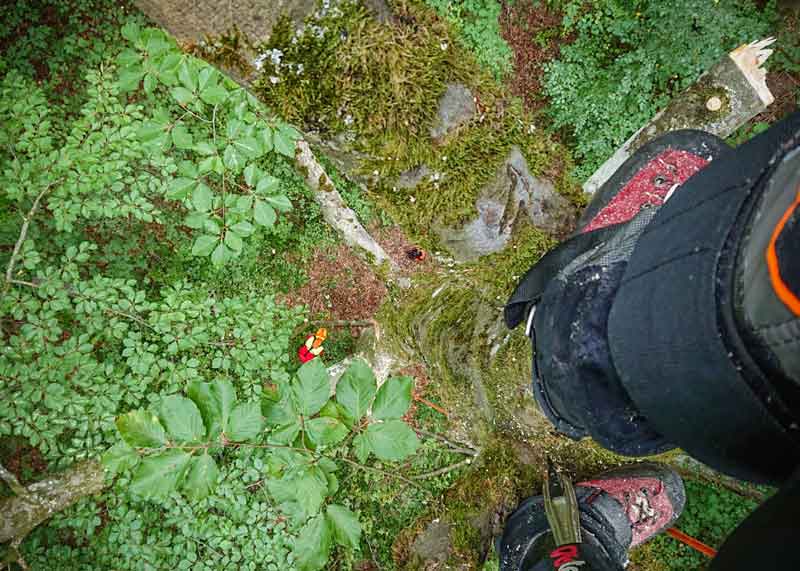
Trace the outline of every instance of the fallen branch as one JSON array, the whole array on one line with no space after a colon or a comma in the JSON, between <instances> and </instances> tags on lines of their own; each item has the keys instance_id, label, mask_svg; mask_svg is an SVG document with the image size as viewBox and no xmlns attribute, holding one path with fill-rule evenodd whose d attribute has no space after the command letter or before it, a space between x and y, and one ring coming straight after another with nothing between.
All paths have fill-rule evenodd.
<instances>
[{"instance_id":1,"label":"fallen branch","mask_svg":"<svg viewBox=\"0 0 800 571\"><path fill-rule=\"evenodd\" d=\"M388 255L380 244L370 235L359 221L355 212L347 206L322 166L316 159L307 141L301 139L296 142L295 158L300 172L304 175L306 182L313 192L316 200L320 206L324 220L341 235L345 243L366 253L369 261L376 266L388 264L391 274L397 274L399 270L398 266Z\"/></svg>"},{"instance_id":2,"label":"fallen branch","mask_svg":"<svg viewBox=\"0 0 800 571\"><path fill-rule=\"evenodd\" d=\"M11 541L12 547L18 546L28 533L56 513L65 509L86 496L98 493L105 488L105 480L103 468L97 461L87 461L75 465L64 472L26 486L21 492L17 489L16 496L3 499L0 503L0 512L3 516L0 520L0 543Z\"/></svg>"},{"instance_id":3,"label":"fallen branch","mask_svg":"<svg viewBox=\"0 0 800 571\"><path fill-rule=\"evenodd\" d=\"M39 207L40 202L46 193L55 183L51 183L42 190L35 199L33 204L27 215L24 217L22 226L8 263L5 275L5 282L4 292L13 284L35 285L27 282L18 281L13 279L13 275L16 263L21 249L26 239L30 223L33 217L36 213Z\"/></svg>"},{"instance_id":4,"label":"fallen branch","mask_svg":"<svg viewBox=\"0 0 800 571\"><path fill-rule=\"evenodd\" d=\"M451 472L460 468L468 465L472 462L472 458L468 458L461 461L437 470L414 476L411 477L416 480L427 479L431 478Z\"/></svg>"}]
</instances>

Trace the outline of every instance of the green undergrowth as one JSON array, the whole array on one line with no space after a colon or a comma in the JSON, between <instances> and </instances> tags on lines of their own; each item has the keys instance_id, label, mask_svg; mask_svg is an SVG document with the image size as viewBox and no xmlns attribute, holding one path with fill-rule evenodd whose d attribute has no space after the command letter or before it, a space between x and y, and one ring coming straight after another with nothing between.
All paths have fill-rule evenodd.
<instances>
[{"instance_id":1,"label":"green undergrowth","mask_svg":"<svg viewBox=\"0 0 800 571\"><path fill-rule=\"evenodd\" d=\"M499 20L501 9L501 3L494 0L424 0L426 4L435 9L438 13L452 24L457 32L457 40L473 52L479 63L491 71L497 79L501 79L511 71L512 67L511 61L513 53L501 35Z\"/></svg>"},{"instance_id":2,"label":"green undergrowth","mask_svg":"<svg viewBox=\"0 0 800 571\"><path fill-rule=\"evenodd\" d=\"M562 35L575 34L574 42L562 45L559 59L546 65L544 85L555 127L569 132L579 166L575 176L584 180L633 133L648 121L674 96L685 89L727 52L743 43L770 36L774 17L774 3L768 3L762 10L751 1L729 0L699 4L691 0L629 2L614 0L588 3L581 0L562 2L565 16L562 25Z\"/></svg>"},{"instance_id":3,"label":"green undergrowth","mask_svg":"<svg viewBox=\"0 0 800 571\"><path fill-rule=\"evenodd\" d=\"M717 550L729 534L759 505L758 501L741 495L715 484L700 480L684 479L687 496L685 511L675 524L676 528ZM707 568L710 559L666 534L661 534L640 548L631 551L632 571L701 571Z\"/></svg>"},{"instance_id":4,"label":"green undergrowth","mask_svg":"<svg viewBox=\"0 0 800 571\"><path fill-rule=\"evenodd\" d=\"M454 40L460 33L418 1L404 0L393 3L395 18L389 25L375 22L364 9L344 0L310 17L299 31L286 18L280 22L267 42L257 50L262 54L261 72L255 88L265 102L306 129L320 131L324 138L333 139L360 155L356 174L370 178L377 202L423 246L436 247L433 224L456 224L474 216L474 205L480 189L492 178L514 145L518 146L530 165L531 173L553 179L558 190L580 203L575 183L567 176L572 164L566 150L552 140L490 74L483 70L470 52ZM431 140L429 132L436 118L438 102L449 83L464 83L477 98L476 116L439 142ZM396 182L401 173L424 165L428 173L413 190L403 188Z\"/></svg>"}]
</instances>

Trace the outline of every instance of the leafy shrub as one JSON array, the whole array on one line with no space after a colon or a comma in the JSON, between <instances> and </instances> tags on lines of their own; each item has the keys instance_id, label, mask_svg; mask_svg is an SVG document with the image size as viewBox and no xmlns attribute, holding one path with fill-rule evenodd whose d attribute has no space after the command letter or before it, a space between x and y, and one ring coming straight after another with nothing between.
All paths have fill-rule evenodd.
<instances>
[{"instance_id":1,"label":"leafy shrub","mask_svg":"<svg viewBox=\"0 0 800 571\"><path fill-rule=\"evenodd\" d=\"M675 95L693 83L699 75L726 53L740 44L768 36L772 14L769 9L761 11L750 1L721 0L711 3L699 3L692 0L676 0L667 3L647 0L602 0L586 3L581 0L573 0L564 4L564 33L576 33L575 43L562 46L560 59L546 65L545 90L550 100L550 112L556 128L565 128L574 134L576 158L581 162L576 174L584 180L631 135L646 122Z\"/></svg>"}]
</instances>

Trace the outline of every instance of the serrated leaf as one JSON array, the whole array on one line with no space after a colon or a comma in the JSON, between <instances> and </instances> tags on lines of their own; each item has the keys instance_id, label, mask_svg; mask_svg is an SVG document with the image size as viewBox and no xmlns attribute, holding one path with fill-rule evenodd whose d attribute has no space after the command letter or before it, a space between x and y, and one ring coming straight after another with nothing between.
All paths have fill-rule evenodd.
<instances>
[{"instance_id":1,"label":"serrated leaf","mask_svg":"<svg viewBox=\"0 0 800 571\"><path fill-rule=\"evenodd\" d=\"M141 34L141 30L138 25L132 22L129 22L121 28L121 33L123 37L132 43L135 43L139 41Z\"/></svg>"},{"instance_id":2,"label":"serrated leaf","mask_svg":"<svg viewBox=\"0 0 800 571\"><path fill-rule=\"evenodd\" d=\"M304 425L310 439L318 446L332 446L342 441L349 433L348 429L338 419L327 417L319 417L306 421Z\"/></svg>"},{"instance_id":3,"label":"serrated leaf","mask_svg":"<svg viewBox=\"0 0 800 571\"><path fill-rule=\"evenodd\" d=\"M256 192L260 194L271 194L275 192L280 186L280 181L276 178L272 176L267 175L260 179L256 187Z\"/></svg>"},{"instance_id":4,"label":"serrated leaf","mask_svg":"<svg viewBox=\"0 0 800 571\"><path fill-rule=\"evenodd\" d=\"M302 365L297 372L297 378L292 384L292 390L299 407L301 414L308 418L317 413L329 399L330 393L330 381L328 373L321 359L317 358Z\"/></svg>"},{"instance_id":5,"label":"serrated leaf","mask_svg":"<svg viewBox=\"0 0 800 571\"><path fill-rule=\"evenodd\" d=\"M195 241L191 251L192 255L197 256L209 256L219 242L219 236L201 235Z\"/></svg>"},{"instance_id":6,"label":"serrated leaf","mask_svg":"<svg viewBox=\"0 0 800 571\"><path fill-rule=\"evenodd\" d=\"M137 448L141 447L156 448L166 444L166 434L156 415L144 410L135 410L120 416L116 419L116 425L123 439L131 446Z\"/></svg>"},{"instance_id":7,"label":"serrated leaf","mask_svg":"<svg viewBox=\"0 0 800 571\"><path fill-rule=\"evenodd\" d=\"M134 66L122 70L119 74L118 85L119 89L124 93L137 89L141 80L144 75L144 71L138 66Z\"/></svg>"},{"instance_id":8,"label":"serrated leaf","mask_svg":"<svg viewBox=\"0 0 800 571\"><path fill-rule=\"evenodd\" d=\"M194 98L193 92L183 87L178 86L171 89L170 94L179 104L185 105L189 104Z\"/></svg>"},{"instance_id":9,"label":"serrated leaf","mask_svg":"<svg viewBox=\"0 0 800 571\"><path fill-rule=\"evenodd\" d=\"M208 214L201 212L192 212L185 218L184 224L189 227L195 229L199 229L204 227L206 220L208 220Z\"/></svg>"},{"instance_id":10,"label":"serrated leaf","mask_svg":"<svg viewBox=\"0 0 800 571\"><path fill-rule=\"evenodd\" d=\"M211 383L210 393L215 403L216 410L218 414L222 428L226 432L228 428L230 415L234 407L236 400L236 392L231 382L226 380L216 380Z\"/></svg>"},{"instance_id":11,"label":"serrated leaf","mask_svg":"<svg viewBox=\"0 0 800 571\"><path fill-rule=\"evenodd\" d=\"M348 368L337 383L336 390L336 401L341 404L350 416L357 421L365 415L376 393L376 380L372 370L362 359L356 359Z\"/></svg>"},{"instance_id":12,"label":"serrated leaf","mask_svg":"<svg viewBox=\"0 0 800 571\"><path fill-rule=\"evenodd\" d=\"M205 213L211 209L213 202L213 195L211 190L205 183L199 183L192 194L192 205L198 210Z\"/></svg>"},{"instance_id":13,"label":"serrated leaf","mask_svg":"<svg viewBox=\"0 0 800 571\"><path fill-rule=\"evenodd\" d=\"M195 144L194 150L201 154L206 155L213 155L217 153L217 148L211 143L206 141L202 141Z\"/></svg>"},{"instance_id":14,"label":"serrated leaf","mask_svg":"<svg viewBox=\"0 0 800 571\"><path fill-rule=\"evenodd\" d=\"M191 456L181 450L174 449L161 453L143 458L132 478L129 490L134 494L148 498L152 497L163 498L176 489L182 480L190 460Z\"/></svg>"},{"instance_id":15,"label":"serrated leaf","mask_svg":"<svg viewBox=\"0 0 800 571\"><path fill-rule=\"evenodd\" d=\"M187 128L183 124L179 124L172 128L172 141L176 148L183 149L190 149L193 145L193 139Z\"/></svg>"},{"instance_id":16,"label":"serrated leaf","mask_svg":"<svg viewBox=\"0 0 800 571\"><path fill-rule=\"evenodd\" d=\"M187 90L192 91L197 90L198 72L197 67L194 62L189 58L185 58L178 68L178 77L180 81Z\"/></svg>"},{"instance_id":17,"label":"serrated leaf","mask_svg":"<svg viewBox=\"0 0 800 571\"><path fill-rule=\"evenodd\" d=\"M287 196L283 195L276 195L264 197L264 200L274 208L281 212L288 212L292 210L292 204Z\"/></svg>"},{"instance_id":18,"label":"serrated leaf","mask_svg":"<svg viewBox=\"0 0 800 571\"><path fill-rule=\"evenodd\" d=\"M354 437L353 442L354 452L358 460L362 463L366 462L371 452L370 444L365 433L360 433Z\"/></svg>"},{"instance_id":19,"label":"serrated leaf","mask_svg":"<svg viewBox=\"0 0 800 571\"><path fill-rule=\"evenodd\" d=\"M198 457L193 458L187 474L183 484L183 490L190 499L197 500L204 498L211 494L215 488L219 475L219 471L216 463L210 455L206 453Z\"/></svg>"},{"instance_id":20,"label":"serrated leaf","mask_svg":"<svg viewBox=\"0 0 800 571\"><path fill-rule=\"evenodd\" d=\"M241 237L248 237L253 233L254 229L253 225L246 221L242 221L232 226L230 230L234 232Z\"/></svg>"},{"instance_id":21,"label":"serrated leaf","mask_svg":"<svg viewBox=\"0 0 800 571\"><path fill-rule=\"evenodd\" d=\"M262 147L265 153L271 152L274 148L273 139L273 132L271 128L267 126L262 128L260 135L261 136Z\"/></svg>"},{"instance_id":22,"label":"serrated leaf","mask_svg":"<svg viewBox=\"0 0 800 571\"><path fill-rule=\"evenodd\" d=\"M301 427L299 420L296 417L294 420L276 427L272 431L269 438L271 442L279 444L291 444L299 434Z\"/></svg>"},{"instance_id":23,"label":"serrated leaf","mask_svg":"<svg viewBox=\"0 0 800 571\"><path fill-rule=\"evenodd\" d=\"M229 144L225 149L223 159L225 166L234 172L237 173L245 166L245 156L233 145Z\"/></svg>"},{"instance_id":24,"label":"serrated leaf","mask_svg":"<svg viewBox=\"0 0 800 571\"><path fill-rule=\"evenodd\" d=\"M221 412L220 403L217 395L212 394L211 388L211 384L195 380L189 384L187 392L188 397L193 401L200 411L207 433L207 439L212 440L217 438L222 430L221 425Z\"/></svg>"},{"instance_id":25,"label":"serrated leaf","mask_svg":"<svg viewBox=\"0 0 800 571\"><path fill-rule=\"evenodd\" d=\"M183 177L179 177L172 180L166 193L166 197L173 200L184 200L194 188L197 182L193 179Z\"/></svg>"},{"instance_id":26,"label":"serrated leaf","mask_svg":"<svg viewBox=\"0 0 800 571\"><path fill-rule=\"evenodd\" d=\"M250 159L256 159L263 155L262 146L258 140L252 137L246 137L244 138L235 140L233 144L237 149L241 153Z\"/></svg>"},{"instance_id":27,"label":"serrated leaf","mask_svg":"<svg viewBox=\"0 0 800 571\"><path fill-rule=\"evenodd\" d=\"M136 451L125 442L121 441L110 448L102 455L101 460L102 464L107 470L113 474L117 474L135 468L141 458Z\"/></svg>"},{"instance_id":28,"label":"serrated leaf","mask_svg":"<svg viewBox=\"0 0 800 571\"><path fill-rule=\"evenodd\" d=\"M333 533L334 538L339 545L356 549L359 547L361 534L361 526L356 515L350 510L342 505L332 504L326 508L326 515Z\"/></svg>"},{"instance_id":29,"label":"serrated leaf","mask_svg":"<svg viewBox=\"0 0 800 571\"><path fill-rule=\"evenodd\" d=\"M378 424L370 424L365 433L371 450L380 460L401 460L417 451L419 440L415 432L401 420L389 420Z\"/></svg>"},{"instance_id":30,"label":"serrated leaf","mask_svg":"<svg viewBox=\"0 0 800 571\"><path fill-rule=\"evenodd\" d=\"M262 171L252 163L244 169L243 173L245 181L248 186L254 186L260 180L263 175Z\"/></svg>"},{"instance_id":31,"label":"serrated leaf","mask_svg":"<svg viewBox=\"0 0 800 571\"><path fill-rule=\"evenodd\" d=\"M407 411L411 403L414 383L411 377L405 376L403 377L391 378L384 382L379 389L372 407L371 417L380 420L401 418Z\"/></svg>"},{"instance_id":32,"label":"serrated leaf","mask_svg":"<svg viewBox=\"0 0 800 571\"><path fill-rule=\"evenodd\" d=\"M143 85L144 91L148 94L152 94L153 90L157 87L157 78L151 73L149 73L144 76Z\"/></svg>"},{"instance_id":33,"label":"serrated leaf","mask_svg":"<svg viewBox=\"0 0 800 571\"><path fill-rule=\"evenodd\" d=\"M211 258L212 264L219 267L225 264L232 256L232 251L227 248L223 243L219 243L212 253Z\"/></svg>"},{"instance_id":34,"label":"serrated leaf","mask_svg":"<svg viewBox=\"0 0 800 571\"><path fill-rule=\"evenodd\" d=\"M193 401L184 397L173 395L163 398L160 409L160 420L171 438L179 442L195 442L203 439L206 431L200 411Z\"/></svg>"},{"instance_id":35,"label":"serrated leaf","mask_svg":"<svg viewBox=\"0 0 800 571\"><path fill-rule=\"evenodd\" d=\"M236 441L245 441L254 438L260 434L263 429L263 422L260 405L256 402L239 403L231 412L226 433L229 439Z\"/></svg>"},{"instance_id":36,"label":"serrated leaf","mask_svg":"<svg viewBox=\"0 0 800 571\"><path fill-rule=\"evenodd\" d=\"M276 214L273 208L261 200L256 200L254 204L254 212L253 210L254 219L258 224L268 228L273 226L277 218Z\"/></svg>"},{"instance_id":37,"label":"serrated leaf","mask_svg":"<svg viewBox=\"0 0 800 571\"><path fill-rule=\"evenodd\" d=\"M287 125L283 125L273 132L273 142L275 151L289 158L293 158L295 153L295 141L300 138L299 133L294 129Z\"/></svg>"},{"instance_id":38,"label":"serrated leaf","mask_svg":"<svg viewBox=\"0 0 800 571\"><path fill-rule=\"evenodd\" d=\"M331 545L331 533L328 521L324 516L316 516L307 522L300 532L294 547L296 558L295 562L299 571L317 571L325 566L329 557Z\"/></svg>"},{"instance_id":39,"label":"serrated leaf","mask_svg":"<svg viewBox=\"0 0 800 571\"><path fill-rule=\"evenodd\" d=\"M200 99L211 105L218 105L223 103L228 98L228 91L224 86L218 85L212 85L200 91Z\"/></svg>"},{"instance_id":40,"label":"serrated leaf","mask_svg":"<svg viewBox=\"0 0 800 571\"><path fill-rule=\"evenodd\" d=\"M241 237L236 233L230 230L226 232L224 241L225 245L230 248L234 252L239 252L242 250L243 244Z\"/></svg>"},{"instance_id":41,"label":"serrated leaf","mask_svg":"<svg viewBox=\"0 0 800 571\"><path fill-rule=\"evenodd\" d=\"M165 124L153 121L146 121L137 131L137 136L142 143L153 143L157 141L159 137L163 136L165 133Z\"/></svg>"}]
</instances>

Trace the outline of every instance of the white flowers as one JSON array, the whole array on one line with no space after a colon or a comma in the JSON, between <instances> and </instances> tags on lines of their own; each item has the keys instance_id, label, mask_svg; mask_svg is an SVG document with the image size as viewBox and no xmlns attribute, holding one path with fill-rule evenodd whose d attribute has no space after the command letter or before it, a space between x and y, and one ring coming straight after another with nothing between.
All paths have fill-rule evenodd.
<instances>
[{"instance_id":1,"label":"white flowers","mask_svg":"<svg viewBox=\"0 0 800 571\"><path fill-rule=\"evenodd\" d=\"M446 51L448 48L448 44L445 40L440 43L440 47L442 51Z\"/></svg>"},{"instance_id":2,"label":"white flowers","mask_svg":"<svg viewBox=\"0 0 800 571\"><path fill-rule=\"evenodd\" d=\"M276 70L280 68L282 58L284 54L280 49L273 48L257 56L253 63L254 67L259 71L263 69L265 60L269 59Z\"/></svg>"}]
</instances>

